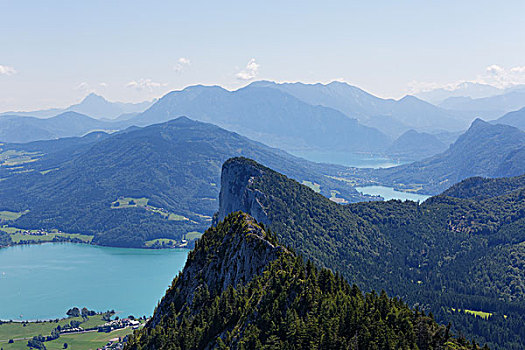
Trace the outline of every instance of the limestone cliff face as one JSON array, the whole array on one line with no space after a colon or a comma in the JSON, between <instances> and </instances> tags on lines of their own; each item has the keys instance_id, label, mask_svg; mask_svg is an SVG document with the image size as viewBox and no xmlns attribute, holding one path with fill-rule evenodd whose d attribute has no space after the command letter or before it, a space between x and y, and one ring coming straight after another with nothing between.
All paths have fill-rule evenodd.
<instances>
[{"instance_id":1,"label":"limestone cliff face","mask_svg":"<svg viewBox=\"0 0 525 350\"><path fill-rule=\"evenodd\" d=\"M284 253L288 253L286 249L271 242L266 233L256 222L253 218L246 214L238 212L228 216L215 227L209 229L203 236L189 256L182 273L176 278L159 305L150 323L154 327L165 316L169 316L172 302L176 310L180 310L185 307L191 307L196 302L195 295L205 291L211 295L218 295L229 286L248 283L255 276L261 274L267 265Z\"/></svg>"},{"instance_id":2,"label":"limestone cliff face","mask_svg":"<svg viewBox=\"0 0 525 350\"><path fill-rule=\"evenodd\" d=\"M249 214L258 221L266 225L270 223L267 215L261 202L266 195L257 189L250 188L250 184L258 177L263 175L265 170L262 166L246 158L231 158L223 165L221 177L221 189L219 199L220 206L218 216L219 221L223 220L227 215L233 212L241 211Z\"/></svg>"}]
</instances>

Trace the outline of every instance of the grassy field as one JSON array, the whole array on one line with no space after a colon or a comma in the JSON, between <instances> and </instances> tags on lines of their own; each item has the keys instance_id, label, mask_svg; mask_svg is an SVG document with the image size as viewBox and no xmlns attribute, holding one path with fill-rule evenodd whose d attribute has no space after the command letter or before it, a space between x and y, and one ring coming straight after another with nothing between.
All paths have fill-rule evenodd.
<instances>
[{"instance_id":1,"label":"grassy field","mask_svg":"<svg viewBox=\"0 0 525 350\"><path fill-rule=\"evenodd\" d=\"M102 347L112 339L117 338L122 338L133 332L130 328L126 328L118 330L109 333L99 332L96 331L78 334L66 334L62 335L57 339L44 343L47 350L58 350L64 348L64 343L68 343L68 349L77 350L95 350ZM19 340L11 344L5 343L0 343L0 347L6 350L30 350L27 346L27 340Z\"/></svg>"},{"instance_id":2,"label":"grassy field","mask_svg":"<svg viewBox=\"0 0 525 350\"><path fill-rule=\"evenodd\" d=\"M60 168L52 168L54 169L43 170L45 171L40 171L40 174L45 175L50 172L58 170Z\"/></svg>"},{"instance_id":3,"label":"grassy field","mask_svg":"<svg viewBox=\"0 0 525 350\"><path fill-rule=\"evenodd\" d=\"M0 220L11 221L15 220L19 218L23 215L29 212L27 209L26 211L20 212L4 211L0 211Z\"/></svg>"},{"instance_id":4,"label":"grassy field","mask_svg":"<svg viewBox=\"0 0 525 350\"><path fill-rule=\"evenodd\" d=\"M157 239L146 241L145 243L146 247L150 247L154 245L156 243L163 244L161 243L170 244L176 244L179 242L177 241L172 239L160 238L161 239Z\"/></svg>"},{"instance_id":5,"label":"grassy field","mask_svg":"<svg viewBox=\"0 0 525 350\"><path fill-rule=\"evenodd\" d=\"M111 204L112 208L124 208L143 207L147 206L149 199L144 197L138 198L128 197L124 197L118 199ZM116 206L116 203L118 203L118 206Z\"/></svg>"},{"instance_id":6,"label":"grassy field","mask_svg":"<svg viewBox=\"0 0 525 350\"><path fill-rule=\"evenodd\" d=\"M453 308L452 307L452 311L463 312L466 314L469 314L475 316L475 317L479 317L486 320L487 319L493 315L493 314L488 312L471 310L465 309L464 310L458 309L457 310Z\"/></svg>"},{"instance_id":7,"label":"grassy field","mask_svg":"<svg viewBox=\"0 0 525 350\"><path fill-rule=\"evenodd\" d=\"M28 241L36 243L49 242L53 241L54 237L62 237L71 239L75 239L75 238L80 240L84 243L91 243L93 236L86 235L80 234L56 233L49 233L46 235L27 235L19 233L15 233L10 235L14 243L18 243L21 241Z\"/></svg>"},{"instance_id":8,"label":"grassy field","mask_svg":"<svg viewBox=\"0 0 525 350\"><path fill-rule=\"evenodd\" d=\"M63 335L58 339L45 343L47 350L56 350L63 349L63 344L68 343L68 349L79 350L94 350L104 346L111 339L124 337L133 331L129 328L125 328L108 333L94 332L72 335Z\"/></svg>"},{"instance_id":9,"label":"grassy field","mask_svg":"<svg viewBox=\"0 0 525 350\"><path fill-rule=\"evenodd\" d=\"M473 316L479 317L483 319L487 319L492 316L492 313L485 312L481 311L468 310L464 310L465 313L468 314L475 315Z\"/></svg>"},{"instance_id":10,"label":"grassy field","mask_svg":"<svg viewBox=\"0 0 525 350\"><path fill-rule=\"evenodd\" d=\"M330 200L337 203L342 204L349 203L343 198L337 197L337 195L341 193L336 190L332 190L330 191L331 195Z\"/></svg>"},{"instance_id":11,"label":"grassy field","mask_svg":"<svg viewBox=\"0 0 525 350\"><path fill-rule=\"evenodd\" d=\"M7 350L29 349L27 346L27 340L37 335L42 335L46 336L52 333L50 332L59 325L63 326L74 320L78 321L82 321L82 317L74 317L59 320L58 322L51 321L41 322L28 322L25 327L22 323L14 322L0 325L0 348ZM117 338L121 338L133 331L129 328L125 328L108 333L94 332L90 332L78 334L63 334L58 339L45 343L47 349L63 349L63 344L68 343L68 349L81 350L96 349L107 343L110 339ZM91 328L102 325L105 323L101 315L89 316L87 320L80 325L85 329ZM9 344L9 339L13 339L15 343Z\"/></svg>"},{"instance_id":12,"label":"grassy field","mask_svg":"<svg viewBox=\"0 0 525 350\"><path fill-rule=\"evenodd\" d=\"M4 342L8 342L9 339L26 338L30 338L36 335L42 334L43 335L47 335L51 334L51 331L59 325L64 326L74 320L82 322L82 323L81 326L85 329L105 324L101 315L96 315L94 316L90 316L86 322L83 322L82 317L74 317L62 319L57 322L52 321L34 322L28 322L24 327L24 324L20 322L5 323L0 325L0 346L4 347Z\"/></svg>"},{"instance_id":13,"label":"grassy field","mask_svg":"<svg viewBox=\"0 0 525 350\"><path fill-rule=\"evenodd\" d=\"M320 194L321 188L320 184L314 183L310 181L303 181L302 184L310 188L314 191Z\"/></svg>"},{"instance_id":14,"label":"grassy field","mask_svg":"<svg viewBox=\"0 0 525 350\"><path fill-rule=\"evenodd\" d=\"M43 154L36 152L29 152L13 150L8 150L0 153L0 165L7 166L14 166L29 163L38 160Z\"/></svg>"},{"instance_id":15,"label":"grassy field","mask_svg":"<svg viewBox=\"0 0 525 350\"><path fill-rule=\"evenodd\" d=\"M166 210L148 205L149 199L144 197L139 198L127 197L122 197L111 203L111 208L114 209L137 208L138 207L143 208L147 210L161 215L169 220L176 221L183 221L190 219L178 214L167 212Z\"/></svg>"},{"instance_id":16,"label":"grassy field","mask_svg":"<svg viewBox=\"0 0 525 350\"><path fill-rule=\"evenodd\" d=\"M186 233L185 238L186 236L186 240L190 240L199 239L203 234L203 233L195 231L191 231L191 232Z\"/></svg>"},{"instance_id":17,"label":"grassy field","mask_svg":"<svg viewBox=\"0 0 525 350\"><path fill-rule=\"evenodd\" d=\"M189 219L181 215L176 214L172 213L171 212L168 216L168 220L178 221L182 221L189 220Z\"/></svg>"}]
</instances>

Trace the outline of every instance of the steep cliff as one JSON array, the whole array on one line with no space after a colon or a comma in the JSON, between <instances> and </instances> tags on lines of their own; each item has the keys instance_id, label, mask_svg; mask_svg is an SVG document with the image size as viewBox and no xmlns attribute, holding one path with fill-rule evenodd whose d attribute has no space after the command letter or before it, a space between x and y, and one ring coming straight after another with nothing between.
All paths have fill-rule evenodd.
<instances>
[{"instance_id":1,"label":"steep cliff","mask_svg":"<svg viewBox=\"0 0 525 350\"><path fill-rule=\"evenodd\" d=\"M167 313L172 302L178 310L184 306L191 307L194 302L195 295L200 291L205 290L212 295L218 295L230 286L235 287L239 284L246 284L255 276L261 274L264 268L272 261L277 258L287 250L272 242L265 231L257 224L253 218L245 214L238 212L230 215L216 227L210 228L197 244L195 248L189 255L183 272L177 277L161 302L150 323L154 327L160 320L160 316Z\"/></svg>"},{"instance_id":2,"label":"steep cliff","mask_svg":"<svg viewBox=\"0 0 525 350\"><path fill-rule=\"evenodd\" d=\"M221 188L219 198L220 203L219 210L219 220L222 221L229 214L236 211L240 211L248 213L258 221L264 224L269 224L269 220L261 202L264 198L265 194L259 190L250 188L250 186L256 177L262 176L267 169L261 165L249 159L240 157L241 158L232 158L225 162L222 169L221 182Z\"/></svg>"}]
</instances>

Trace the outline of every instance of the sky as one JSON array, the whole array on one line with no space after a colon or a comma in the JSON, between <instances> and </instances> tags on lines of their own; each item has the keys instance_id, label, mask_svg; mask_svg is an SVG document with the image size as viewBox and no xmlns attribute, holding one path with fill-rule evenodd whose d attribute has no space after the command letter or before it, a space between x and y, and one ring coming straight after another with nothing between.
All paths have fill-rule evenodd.
<instances>
[{"instance_id":1,"label":"sky","mask_svg":"<svg viewBox=\"0 0 525 350\"><path fill-rule=\"evenodd\" d=\"M488 1L454 0L314 1L274 0L256 1L99 1L95 0L53 1L0 0L0 111L64 107L78 102L90 92L96 92L113 101L136 102L160 97L169 91L196 84L219 85L233 90L256 80L317 82L346 81L380 97L400 98L406 94L443 86L451 86L462 81L482 82L502 87L525 82L525 0Z\"/></svg>"}]
</instances>

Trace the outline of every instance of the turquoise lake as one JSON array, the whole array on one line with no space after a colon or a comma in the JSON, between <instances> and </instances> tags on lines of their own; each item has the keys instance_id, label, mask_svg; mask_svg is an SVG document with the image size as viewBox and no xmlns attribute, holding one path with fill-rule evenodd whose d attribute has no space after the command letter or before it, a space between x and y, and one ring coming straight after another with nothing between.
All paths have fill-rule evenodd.
<instances>
[{"instance_id":1,"label":"turquoise lake","mask_svg":"<svg viewBox=\"0 0 525 350\"><path fill-rule=\"evenodd\" d=\"M325 151L294 151L292 152L288 152L298 157L301 157L314 162L337 164L345 166L361 168L387 168L407 163L384 157L367 154L361 154L345 152Z\"/></svg>"},{"instance_id":2,"label":"turquoise lake","mask_svg":"<svg viewBox=\"0 0 525 350\"><path fill-rule=\"evenodd\" d=\"M14 246L0 249L0 320L22 320L49 319L65 317L65 312L73 306L84 307L98 311L114 309L120 317L131 315L137 316L152 315L154 309L173 279L184 266L189 250L185 249L153 250L103 247L81 244L59 243L48 243L37 245Z\"/></svg>"},{"instance_id":3,"label":"turquoise lake","mask_svg":"<svg viewBox=\"0 0 525 350\"><path fill-rule=\"evenodd\" d=\"M423 202L431 196L398 191L394 190L394 188L382 186L365 186L363 187L355 187L356 190L364 194L373 195L379 195L386 200L394 199L418 201Z\"/></svg>"}]
</instances>

